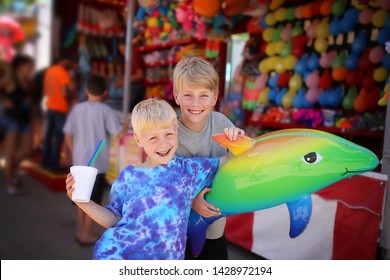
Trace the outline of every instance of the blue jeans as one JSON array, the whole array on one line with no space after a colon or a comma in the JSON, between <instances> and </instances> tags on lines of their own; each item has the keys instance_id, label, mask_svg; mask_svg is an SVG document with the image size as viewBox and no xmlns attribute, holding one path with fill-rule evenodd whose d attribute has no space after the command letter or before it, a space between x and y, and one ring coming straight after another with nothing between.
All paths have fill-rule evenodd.
<instances>
[{"instance_id":1,"label":"blue jeans","mask_svg":"<svg viewBox=\"0 0 390 280\"><path fill-rule=\"evenodd\" d=\"M66 113L61 112L57 111L48 110L46 114L46 119L44 139L43 143L42 162L42 166L46 168L54 169L58 169L59 167L60 156L62 145L64 138L63 128L65 124L66 120Z\"/></svg>"},{"instance_id":2,"label":"blue jeans","mask_svg":"<svg viewBox=\"0 0 390 280\"><path fill-rule=\"evenodd\" d=\"M0 125L4 128L6 132L21 133L19 134L27 133L31 133L32 131L31 123L14 119L12 118L7 117L3 117L0 121L1 123Z\"/></svg>"}]
</instances>

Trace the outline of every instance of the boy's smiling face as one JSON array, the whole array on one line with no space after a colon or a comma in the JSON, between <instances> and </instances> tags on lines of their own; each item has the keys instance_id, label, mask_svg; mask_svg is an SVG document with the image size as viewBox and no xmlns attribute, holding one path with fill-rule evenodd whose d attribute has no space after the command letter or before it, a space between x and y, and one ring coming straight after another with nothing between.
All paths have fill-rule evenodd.
<instances>
[{"instance_id":1,"label":"boy's smiling face","mask_svg":"<svg viewBox=\"0 0 390 280\"><path fill-rule=\"evenodd\" d=\"M217 102L217 97L215 93L210 90L206 88L200 87L194 87L190 85L183 79L181 90L180 92L174 94L176 103L179 105L182 113L182 118L183 124L191 130L200 131L205 124L208 116Z\"/></svg>"},{"instance_id":2,"label":"boy's smiling face","mask_svg":"<svg viewBox=\"0 0 390 280\"><path fill-rule=\"evenodd\" d=\"M148 156L149 165L156 166L163 164L167 164L174 158L178 145L178 130L176 125L172 125L167 128L144 129L138 134L140 135L135 135L135 139L139 147L142 147Z\"/></svg>"}]
</instances>

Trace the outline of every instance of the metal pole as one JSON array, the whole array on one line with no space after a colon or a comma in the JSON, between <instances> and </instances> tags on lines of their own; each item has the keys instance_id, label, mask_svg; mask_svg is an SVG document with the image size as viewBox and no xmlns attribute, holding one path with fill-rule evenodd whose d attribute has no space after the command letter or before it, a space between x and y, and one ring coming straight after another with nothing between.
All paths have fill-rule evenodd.
<instances>
[{"instance_id":1,"label":"metal pole","mask_svg":"<svg viewBox=\"0 0 390 280\"><path fill-rule=\"evenodd\" d=\"M131 57L132 51L132 39L133 35L132 24L132 19L134 12L134 0L128 0L127 5L128 12L127 15L126 41L125 63L124 92L122 108L122 113L124 118L127 118L129 111L129 102L131 95L131 89L130 84L131 80L132 55Z\"/></svg>"},{"instance_id":2,"label":"metal pole","mask_svg":"<svg viewBox=\"0 0 390 280\"><path fill-rule=\"evenodd\" d=\"M380 247L384 249L383 256L386 259L390 259L390 191L389 187L390 171L390 115L390 100L388 100L387 105L386 113L385 130L384 142L383 147L382 166L381 173L388 175L388 181L385 200L385 208L384 215L382 219L383 224L380 236Z\"/></svg>"}]
</instances>

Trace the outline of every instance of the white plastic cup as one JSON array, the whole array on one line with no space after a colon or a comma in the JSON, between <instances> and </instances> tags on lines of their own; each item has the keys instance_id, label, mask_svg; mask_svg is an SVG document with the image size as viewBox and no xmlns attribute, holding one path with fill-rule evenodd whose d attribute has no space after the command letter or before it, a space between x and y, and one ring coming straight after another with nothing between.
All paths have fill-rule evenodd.
<instances>
[{"instance_id":1,"label":"white plastic cup","mask_svg":"<svg viewBox=\"0 0 390 280\"><path fill-rule=\"evenodd\" d=\"M96 168L87 166L71 166L70 170L75 182L73 186L74 190L72 196L72 200L76 202L89 202L90 200L94 185L98 171Z\"/></svg>"}]
</instances>

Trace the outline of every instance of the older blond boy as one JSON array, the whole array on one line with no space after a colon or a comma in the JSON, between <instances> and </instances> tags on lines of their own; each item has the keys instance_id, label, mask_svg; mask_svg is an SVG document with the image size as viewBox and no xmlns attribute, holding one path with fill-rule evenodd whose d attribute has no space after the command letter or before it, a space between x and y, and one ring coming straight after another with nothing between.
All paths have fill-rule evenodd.
<instances>
[{"instance_id":1,"label":"older blond boy","mask_svg":"<svg viewBox=\"0 0 390 280\"><path fill-rule=\"evenodd\" d=\"M176 65L173 75L175 101L180 106L181 112L179 119L179 146L177 150L176 155L180 157L219 157L226 156L227 150L212 140L211 136L215 134L224 132L232 141L236 140L238 136L244 136L244 131L235 127L229 119L221 113L212 110L217 101L218 95L219 77L213 66L205 59L198 57L190 57L182 60ZM204 247L198 259L228 259L226 240L224 234L224 230L226 222L226 218L221 218L209 226L207 233L207 239ZM218 216L220 214L218 209L205 201L203 197L211 189L204 189L195 199L191 208L204 217ZM187 246L186 255L186 259L194 259L189 250L189 246Z\"/></svg>"},{"instance_id":2,"label":"older blond boy","mask_svg":"<svg viewBox=\"0 0 390 280\"><path fill-rule=\"evenodd\" d=\"M220 162L219 158L196 158L186 159L174 157L178 146L178 127L177 116L171 106L164 101L155 99L150 99L141 102L135 106L132 115L132 123L137 144L144 149L148 157L145 163L138 166L129 166L124 169L113 184L110 195L110 204L105 208L91 201L86 203L76 202L77 206L98 223L107 228L105 232L95 245L94 259L183 259L185 253L187 225L193 198L204 186L210 184L218 168ZM70 199L72 195L74 180L72 176L68 175L66 188Z\"/></svg>"}]
</instances>

